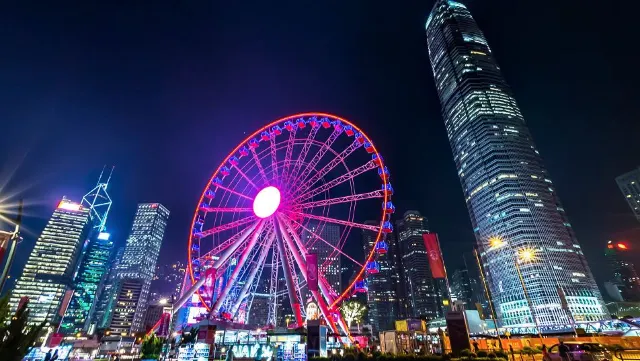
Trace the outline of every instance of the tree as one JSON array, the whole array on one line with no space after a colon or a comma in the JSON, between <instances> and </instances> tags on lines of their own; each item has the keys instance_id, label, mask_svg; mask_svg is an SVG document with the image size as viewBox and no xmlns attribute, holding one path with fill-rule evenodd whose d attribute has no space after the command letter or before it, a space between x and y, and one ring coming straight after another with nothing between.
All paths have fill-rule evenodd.
<instances>
[{"instance_id":1,"label":"tree","mask_svg":"<svg viewBox=\"0 0 640 361\"><path fill-rule=\"evenodd\" d=\"M189 330L183 329L182 335L181 338L181 344L190 344L194 343L197 339L198 333L198 328L193 327Z\"/></svg>"},{"instance_id":2,"label":"tree","mask_svg":"<svg viewBox=\"0 0 640 361\"><path fill-rule=\"evenodd\" d=\"M355 300L346 301L340 308L341 314L344 319L347 323L348 327L351 328L351 326L354 321L359 324L361 323L364 317L366 310L366 306L360 302Z\"/></svg>"},{"instance_id":3,"label":"tree","mask_svg":"<svg viewBox=\"0 0 640 361\"><path fill-rule=\"evenodd\" d=\"M158 338L154 333L152 333L144 339L141 345L141 359L152 359L157 360L159 357L162 350L163 343L162 339Z\"/></svg>"},{"instance_id":4,"label":"tree","mask_svg":"<svg viewBox=\"0 0 640 361\"><path fill-rule=\"evenodd\" d=\"M23 303L14 315L10 317L9 295L0 299L0 352L3 361L20 361L29 351L34 344L46 323L35 326L29 326L27 323L29 313L28 306L28 301Z\"/></svg>"}]
</instances>

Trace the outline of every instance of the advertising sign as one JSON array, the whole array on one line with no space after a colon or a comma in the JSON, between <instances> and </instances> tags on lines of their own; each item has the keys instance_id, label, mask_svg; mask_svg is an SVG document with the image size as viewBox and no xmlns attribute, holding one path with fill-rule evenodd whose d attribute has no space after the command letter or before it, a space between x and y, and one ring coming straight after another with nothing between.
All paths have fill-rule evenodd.
<instances>
[{"instance_id":1,"label":"advertising sign","mask_svg":"<svg viewBox=\"0 0 640 361\"><path fill-rule=\"evenodd\" d=\"M423 241L424 241L433 278L440 279L446 278L446 274L437 236L437 234L433 233L427 233L423 235Z\"/></svg>"},{"instance_id":2,"label":"advertising sign","mask_svg":"<svg viewBox=\"0 0 640 361\"><path fill-rule=\"evenodd\" d=\"M318 291L318 267L317 254L310 253L306 255L306 260L307 282L308 287L311 292Z\"/></svg>"}]
</instances>

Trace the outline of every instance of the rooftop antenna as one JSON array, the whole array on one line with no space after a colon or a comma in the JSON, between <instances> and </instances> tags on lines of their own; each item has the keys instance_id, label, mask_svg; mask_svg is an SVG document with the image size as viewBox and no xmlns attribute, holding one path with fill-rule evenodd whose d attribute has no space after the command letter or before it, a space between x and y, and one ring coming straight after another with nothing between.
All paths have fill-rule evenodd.
<instances>
[{"instance_id":1,"label":"rooftop antenna","mask_svg":"<svg viewBox=\"0 0 640 361\"><path fill-rule=\"evenodd\" d=\"M98 179L97 185L82 198L82 205L90 209L90 218L93 224L93 228L99 232L103 232L106 227L106 222L112 203L112 201L107 191L107 189L115 167L113 165L107 177L105 174L106 165L105 167L104 165ZM106 177L106 181L102 180Z\"/></svg>"}]
</instances>

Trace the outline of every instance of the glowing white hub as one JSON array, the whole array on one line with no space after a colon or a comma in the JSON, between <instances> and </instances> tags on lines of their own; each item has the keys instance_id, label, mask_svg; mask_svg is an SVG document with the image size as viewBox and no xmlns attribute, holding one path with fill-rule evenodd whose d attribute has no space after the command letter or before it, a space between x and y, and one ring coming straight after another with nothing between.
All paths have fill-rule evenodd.
<instances>
[{"instance_id":1,"label":"glowing white hub","mask_svg":"<svg viewBox=\"0 0 640 361\"><path fill-rule=\"evenodd\" d=\"M268 186L260 191L256 196L253 203L253 210L256 216L260 218L266 218L272 215L278 208L280 204L281 198L280 191L276 187L272 186Z\"/></svg>"}]
</instances>

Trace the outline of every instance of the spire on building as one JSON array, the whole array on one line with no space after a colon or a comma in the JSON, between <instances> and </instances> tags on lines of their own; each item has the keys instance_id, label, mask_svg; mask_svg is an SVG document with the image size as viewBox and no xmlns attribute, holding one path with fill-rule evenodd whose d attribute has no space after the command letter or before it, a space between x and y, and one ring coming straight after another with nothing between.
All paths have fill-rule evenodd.
<instances>
[{"instance_id":1,"label":"spire on building","mask_svg":"<svg viewBox=\"0 0 640 361\"><path fill-rule=\"evenodd\" d=\"M108 175L105 175L105 170L106 166L104 166L100 174L97 184L93 189L83 196L81 204L90 209L90 217L93 224L93 228L100 232L105 229L107 217L111 207L112 201L107 191L108 185L115 167L113 165Z\"/></svg>"}]
</instances>

